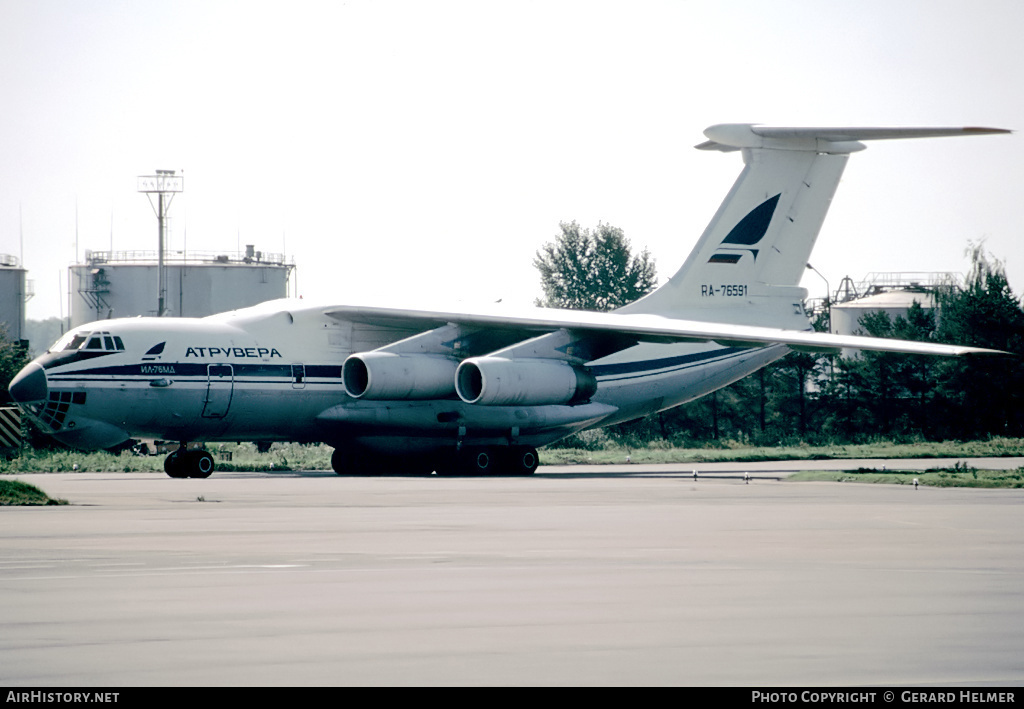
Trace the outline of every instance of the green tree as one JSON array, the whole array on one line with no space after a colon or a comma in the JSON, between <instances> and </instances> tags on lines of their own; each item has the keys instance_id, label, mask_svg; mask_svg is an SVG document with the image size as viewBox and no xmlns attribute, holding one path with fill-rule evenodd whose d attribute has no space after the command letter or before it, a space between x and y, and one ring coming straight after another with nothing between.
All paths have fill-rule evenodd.
<instances>
[{"instance_id":1,"label":"green tree","mask_svg":"<svg viewBox=\"0 0 1024 709\"><path fill-rule=\"evenodd\" d=\"M655 263L646 249L638 255L632 254L630 243L620 228L601 223L593 230L582 228L574 221L560 223L560 233L553 241L546 244L537 252L534 263L540 274L544 299L537 299L537 305L545 307L597 311L608 311L630 303L654 289L657 283ZM651 418L610 427L609 435L624 441L645 442L654 436L649 432L658 419ZM578 437L570 437L570 444L579 444Z\"/></svg>"},{"instance_id":2,"label":"green tree","mask_svg":"<svg viewBox=\"0 0 1024 709\"><path fill-rule=\"evenodd\" d=\"M967 357L953 358L865 351L857 358L841 360L819 399L825 413L820 430L845 439L864 434L916 435L931 439L975 439L993 435L1024 436L1024 370L1019 359L1008 357ZM938 291L938 314L914 304L905 316L891 318L883 312L872 313L859 320L864 331L871 336L976 346L1024 355L1024 312L1019 299L1010 290L1002 265L985 254L979 245L969 249L972 265L965 289Z\"/></svg>"},{"instance_id":3,"label":"green tree","mask_svg":"<svg viewBox=\"0 0 1024 709\"><path fill-rule=\"evenodd\" d=\"M544 297L537 304L547 307L600 311L612 310L635 300L654 289L657 281L655 265L647 250L635 255L631 251L630 243L621 229L601 223L592 231L581 227L574 221L560 223L561 233L537 252L534 264L540 272Z\"/></svg>"},{"instance_id":4,"label":"green tree","mask_svg":"<svg viewBox=\"0 0 1024 709\"><path fill-rule=\"evenodd\" d=\"M846 434L871 433L929 435L932 428L931 408L935 397L936 357L864 350L858 356L841 360L835 389L831 393L844 389L845 395L833 403L844 418ZM921 307L920 302L914 301L905 316L899 315L893 320L885 311L870 312L858 320L864 333L873 337L920 341L934 341L936 327L934 312Z\"/></svg>"},{"instance_id":5,"label":"green tree","mask_svg":"<svg viewBox=\"0 0 1024 709\"><path fill-rule=\"evenodd\" d=\"M942 297L937 339L944 342L1001 350L1017 354L1018 358L996 357L974 357L943 360L937 365L939 393L946 408L944 436L948 437L973 438L989 435L1024 435L1024 371L1019 356L1024 355L1024 311L1018 298L1009 287L1002 264L986 255L981 245L972 245L969 250L972 265L965 289Z\"/></svg>"},{"instance_id":6,"label":"green tree","mask_svg":"<svg viewBox=\"0 0 1024 709\"><path fill-rule=\"evenodd\" d=\"M37 356L45 352L47 348L57 341L64 331L64 323L62 318L51 317L43 320L27 320L25 324L24 335L30 342L30 355Z\"/></svg>"},{"instance_id":7,"label":"green tree","mask_svg":"<svg viewBox=\"0 0 1024 709\"><path fill-rule=\"evenodd\" d=\"M20 343L8 338L5 328L0 327L0 403L7 404L11 402L8 390L10 382L28 362L28 354L26 348Z\"/></svg>"}]
</instances>

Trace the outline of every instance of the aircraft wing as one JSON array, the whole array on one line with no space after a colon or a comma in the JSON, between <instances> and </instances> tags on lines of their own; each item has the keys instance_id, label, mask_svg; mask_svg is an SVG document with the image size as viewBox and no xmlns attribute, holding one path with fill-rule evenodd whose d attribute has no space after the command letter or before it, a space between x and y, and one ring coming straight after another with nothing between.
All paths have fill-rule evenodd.
<instances>
[{"instance_id":1,"label":"aircraft wing","mask_svg":"<svg viewBox=\"0 0 1024 709\"><path fill-rule=\"evenodd\" d=\"M528 314L504 312L462 312L370 306L335 306L327 309L326 314L338 319L428 330L451 324L512 333L522 333L522 339L560 330L566 330L592 337L624 337L643 342L715 342L732 346L755 347L782 344L801 351L823 352L851 349L948 356L1008 355L1001 351L974 347L861 336L850 336L816 332L678 319L648 314L626 314L551 309L537 309Z\"/></svg>"}]
</instances>

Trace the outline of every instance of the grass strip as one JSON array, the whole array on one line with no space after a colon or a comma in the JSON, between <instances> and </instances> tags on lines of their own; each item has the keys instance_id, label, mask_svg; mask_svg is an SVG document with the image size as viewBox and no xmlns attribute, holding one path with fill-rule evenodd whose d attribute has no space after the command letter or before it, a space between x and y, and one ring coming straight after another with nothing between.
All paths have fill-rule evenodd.
<instances>
[{"instance_id":1,"label":"grass strip","mask_svg":"<svg viewBox=\"0 0 1024 709\"><path fill-rule=\"evenodd\" d=\"M916 479L919 485L934 487L1009 488L1024 488L1024 467L1013 470L991 470L974 468L966 464L957 463L953 468L930 468L926 470L882 470L862 468L852 471L800 471L787 476L787 481L824 481L912 485Z\"/></svg>"},{"instance_id":2,"label":"grass strip","mask_svg":"<svg viewBox=\"0 0 1024 709\"><path fill-rule=\"evenodd\" d=\"M64 500L52 499L36 486L12 479L0 479L0 506L49 505L63 505L68 503Z\"/></svg>"}]
</instances>

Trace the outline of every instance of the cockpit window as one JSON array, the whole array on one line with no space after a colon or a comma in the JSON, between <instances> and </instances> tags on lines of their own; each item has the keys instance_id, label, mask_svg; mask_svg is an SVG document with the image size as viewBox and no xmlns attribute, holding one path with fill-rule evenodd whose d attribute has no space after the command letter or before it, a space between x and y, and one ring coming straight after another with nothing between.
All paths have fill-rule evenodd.
<instances>
[{"instance_id":1,"label":"cockpit window","mask_svg":"<svg viewBox=\"0 0 1024 709\"><path fill-rule=\"evenodd\" d=\"M69 350L75 350L79 349L86 340L86 336L82 335L77 335L70 341L64 349Z\"/></svg>"},{"instance_id":2,"label":"cockpit window","mask_svg":"<svg viewBox=\"0 0 1024 709\"><path fill-rule=\"evenodd\" d=\"M115 336L111 337L109 333L104 333L105 344L108 351L123 351L125 348L120 337Z\"/></svg>"},{"instance_id":3,"label":"cockpit window","mask_svg":"<svg viewBox=\"0 0 1024 709\"><path fill-rule=\"evenodd\" d=\"M120 337L112 335L108 332L97 332L91 333L73 332L65 335L50 348L49 352L62 352L82 349L90 351L102 351L111 352L124 351L125 347Z\"/></svg>"},{"instance_id":4,"label":"cockpit window","mask_svg":"<svg viewBox=\"0 0 1024 709\"><path fill-rule=\"evenodd\" d=\"M49 350L51 352L56 352L76 350L86 341L87 335L82 333L70 332L61 337Z\"/></svg>"}]
</instances>

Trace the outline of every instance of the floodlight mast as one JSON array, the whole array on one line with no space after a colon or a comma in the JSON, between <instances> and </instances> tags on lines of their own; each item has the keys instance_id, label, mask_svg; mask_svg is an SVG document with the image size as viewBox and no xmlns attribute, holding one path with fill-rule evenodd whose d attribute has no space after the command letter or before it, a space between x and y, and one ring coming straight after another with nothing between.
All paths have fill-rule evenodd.
<instances>
[{"instance_id":1,"label":"floodlight mast","mask_svg":"<svg viewBox=\"0 0 1024 709\"><path fill-rule=\"evenodd\" d=\"M156 175L148 176L139 176L138 181L138 192L146 193L158 217L158 301L157 316L162 317L166 314L166 277L164 261L167 213L174 195L183 191L183 176L176 175L176 170L156 170ZM152 198L153 193L158 195L158 202L154 206Z\"/></svg>"}]
</instances>

